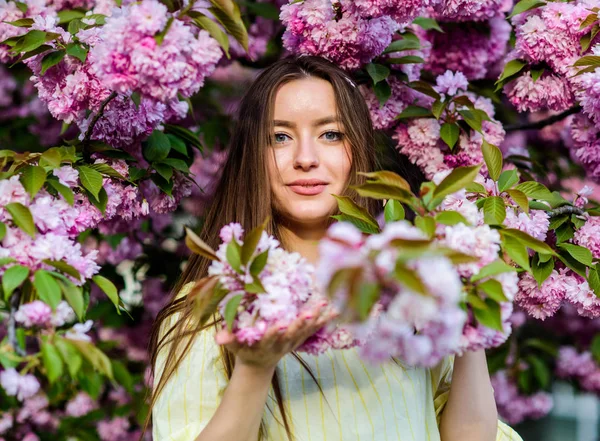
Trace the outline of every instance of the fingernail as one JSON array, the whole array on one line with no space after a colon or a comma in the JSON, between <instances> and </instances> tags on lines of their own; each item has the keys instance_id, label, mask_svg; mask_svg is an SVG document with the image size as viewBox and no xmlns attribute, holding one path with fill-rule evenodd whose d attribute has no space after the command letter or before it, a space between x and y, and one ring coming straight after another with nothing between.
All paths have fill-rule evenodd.
<instances>
[{"instance_id":1,"label":"fingernail","mask_svg":"<svg viewBox=\"0 0 600 441\"><path fill-rule=\"evenodd\" d=\"M313 318L313 315L311 314L305 314L304 317L306 320L309 320Z\"/></svg>"}]
</instances>

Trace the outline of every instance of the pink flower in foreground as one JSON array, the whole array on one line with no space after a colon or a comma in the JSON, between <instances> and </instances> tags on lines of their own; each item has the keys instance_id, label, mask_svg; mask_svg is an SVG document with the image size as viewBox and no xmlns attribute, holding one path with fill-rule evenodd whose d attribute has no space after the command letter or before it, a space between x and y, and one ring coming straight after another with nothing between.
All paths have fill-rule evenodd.
<instances>
[{"instance_id":1,"label":"pink flower in foreground","mask_svg":"<svg viewBox=\"0 0 600 441\"><path fill-rule=\"evenodd\" d=\"M35 326L40 327L44 327L48 325L51 318L52 310L49 305L39 300L35 300L35 301L21 305L15 314L15 320L20 323L21 323L26 327L31 327Z\"/></svg>"},{"instance_id":2,"label":"pink flower in foreground","mask_svg":"<svg viewBox=\"0 0 600 441\"><path fill-rule=\"evenodd\" d=\"M577 244L590 250L594 258L600 259L600 218L596 217L589 217L584 225L576 231L573 240Z\"/></svg>"},{"instance_id":3,"label":"pink flower in foreground","mask_svg":"<svg viewBox=\"0 0 600 441\"><path fill-rule=\"evenodd\" d=\"M35 395L40 390L40 384L36 377L30 374L21 375L13 368L11 368L0 372L0 384L4 389L7 395L12 396L16 396L18 400L22 401Z\"/></svg>"}]
</instances>

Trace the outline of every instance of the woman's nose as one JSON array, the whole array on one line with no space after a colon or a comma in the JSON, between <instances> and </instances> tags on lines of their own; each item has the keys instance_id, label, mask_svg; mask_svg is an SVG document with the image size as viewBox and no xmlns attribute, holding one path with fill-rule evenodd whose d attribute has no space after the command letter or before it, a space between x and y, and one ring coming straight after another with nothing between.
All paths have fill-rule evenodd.
<instances>
[{"instance_id":1,"label":"woman's nose","mask_svg":"<svg viewBox=\"0 0 600 441\"><path fill-rule=\"evenodd\" d=\"M299 140L296 148L294 160L294 168L306 171L310 170L312 168L318 167L319 161L317 146L316 142L310 137L304 137Z\"/></svg>"}]
</instances>

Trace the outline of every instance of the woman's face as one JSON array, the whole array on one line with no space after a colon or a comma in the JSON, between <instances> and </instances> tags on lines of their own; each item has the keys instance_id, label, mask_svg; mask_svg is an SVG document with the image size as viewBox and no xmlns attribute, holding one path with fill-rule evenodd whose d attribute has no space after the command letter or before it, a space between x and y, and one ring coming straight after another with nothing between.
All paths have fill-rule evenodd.
<instances>
[{"instance_id":1,"label":"woman's face","mask_svg":"<svg viewBox=\"0 0 600 441\"><path fill-rule=\"evenodd\" d=\"M292 81L281 86L275 98L274 111L274 130L272 148L268 163L269 173L276 211L289 222L306 226L326 223L337 208L337 203L332 194L341 195L348 184L351 165L351 150L346 140L342 123L338 120L333 86L325 80L313 78Z\"/></svg>"}]
</instances>

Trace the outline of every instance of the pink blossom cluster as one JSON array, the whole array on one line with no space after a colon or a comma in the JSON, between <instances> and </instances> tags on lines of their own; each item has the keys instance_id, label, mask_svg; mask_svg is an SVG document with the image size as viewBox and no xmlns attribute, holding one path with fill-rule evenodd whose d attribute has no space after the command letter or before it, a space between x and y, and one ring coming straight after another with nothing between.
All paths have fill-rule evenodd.
<instances>
[{"instance_id":1,"label":"pink blossom cluster","mask_svg":"<svg viewBox=\"0 0 600 441\"><path fill-rule=\"evenodd\" d=\"M222 316L225 316L225 309L229 301L236 296L242 295L239 311L231 329L238 341L250 345L260 340L268 328L272 326L286 327L306 311L326 300L317 294L312 277L314 269L299 253L290 253L281 248L278 240L264 232L263 233L252 257L268 252L265 268L253 276L250 271L252 265L242 265L237 272L227 258L227 249L234 241L243 246L244 231L240 224L232 223L221 228L220 236L223 242L216 251L220 261L213 261L208 272L210 276L217 276L220 282L229 293L220 303L219 308ZM317 354L330 348L341 349L354 345L354 339L344 330L335 328L320 331L297 350ZM246 286L258 280L266 292L258 294L248 292Z\"/></svg>"},{"instance_id":2,"label":"pink blossom cluster","mask_svg":"<svg viewBox=\"0 0 600 441\"><path fill-rule=\"evenodd\" d=\"M491 377L492 385L499 414L508 424L517 424L526 419L536 419L544 417L550 412L554 405L552 397L549 393L541 391L535 393L531 395L525 395L520 392L514 380L506 371L502 370L497 372Z\"/></svg>"},{"instance_id":3,"label":"pink blossom cluster","mask_svg":"<svg viewBox=\"0 0 600 441\"><path fill-rule=\"evenodd\" d=\"M507 51L507 45L511 32L511 25L502 17L494 17L487 21L479 23L441 23L444 33L433 30L427 32L426 39L431 42L431 54L428 58L424 68L435 74L441 74L447 70L460 71L470 80L488 78L498 75L501 62ZM477 2L482 4L487 2Z\"/></svg>"},{"instance_id":4,"label":"pink blossom cluster","mask_svg":"<svg viewBox=\"0 0 600 441\"><path fill-rule=\"evenodd\" d=\"M571 156L585 169L587 177L596 182L600 182L600 142L597 135L600 134L600 129L586 116L582 112L573 117L565 136L566 144L571 151Z\"/></svg>"},{"instance_id":5,"label":"pink blossom cluster","mask_svg":"<svg viewBox=\"0 0 600 441\"><path fill-rule=\"evenodd\" d=\"M27 0L24 2L27 6L27 12L23 13L17 6L17 2L10 0L0 0L0 42L12 37L18 36L23 34L23 29L5 22L9 22L16 21L23 18L29 18L54 16L57 14L51 9L46 7L46 0ZM0 63L5 63L15 57L9 53L10 46L0 44Z\"/></svg>"},{"instance_id":6,"label":"pink blossom cluster","mask_svg":"<svg viewBox=\"0 0 600 441\"><path fill-rule=\"evenodd\" d=\"M584 225L575 232L573 240L574 243L590 250L594 258L600 259L600 218L596 217L588 217Z\"/></svg>"},{"instance_id":7,"label":"pink blossom cluster","mask_svg":"<svg viewBox=\"0 0 600 441\"><path fill-rule=\"evenodd\" d=\"M600 127L600 106L599 102L600 98L600 71L597 67L593 72L589 72L576 76L571 79L573 86L575 95L582 108L583 113L589 117L594 122L596 126ZM596 56L600 55L600 44L596 44L592 49L592 54Z\"/></svg>"},{"instance_id":8,"label":"pink blossom cluster","mask_svg":"<svg viewBox=\"0 0 600 441\"><path fill-rule=\"evenodd\" d=\"M468 133L461 132L459 139L452 152L442 140L440 134L441 125L448 112L453 112L457 109L454 103L448 106L440 121L433 118L419 118L410 120L397 126L393 137L398 143L397 149L408 158L411 162L419 167L427 179L431 179L439 172L450 170L460 166L467 166L483 163L481 148L484 139L491 144L500 145L504 139L505 132L501 124L494 119L494 109L490 99L478 96L469 91L463 94L471 99L477 109L485 111L492 121L482 121L482 134L473 130ZM447 80L443 79L438 87L441 88ZM481 170L486 173L485 166Z\"/></svg>"},{"instance_id":9,"label":"pink blossom cluster","mask_svg":"<svg viewBox=\"0 0 600 441\"><path fill-rule=\"evenodd\" d=\"M392 94L386 103L382 106L372 89L364 85L359 86L362 93L368 106L373 124L376 129L388 129L396 123L395 119L404 109L410 105L417 105L425 107L431 104L433 100L429 97L408 87L395 77L391 77L387 80L392 90Z\"/></svg>"},{"instance_id":10,"label":"pink blossom cluster","mask_svg":"<svg viewBox=\"0 0 600 441\"><path fill-rule=\"evenodd\" d=\"M531 71L526 71L508 85L506 90L510 101L521 111L536 111L546 109L558 111L565 110L574 104L576 98L584 102L584 111L593 116L593 90L594 74L586 74L587 77L574 77L573 65L581 55L580 38L590 30L590 26L580 27L590 13L588 1L566 2L549 2L543 6L515 16L512 20L515 27L516 37L515 49L505 60L519 59L545 70L537 81L533 80Z\"/></svg>"},{"instance_id":11,"label":"pink blossom cluster","mask_svg":"<svg viewBox=\"0 0 600 441\"><path fill-rule=\"evenodd\" d=\"M369 361L381 362L395 356L411 365L432 366L444 357L458 350L466 315L458 305L462 290L462 284L455 268L447 258L439 256L430 256L408 260L404 265L421 279L429 295L424 295L415 291L394 275L395 264L402 253L393 245L393 240L421 240L425 238L424 233L406 221L388 223L381 233L364 238L359 230L347 223L336 223L329 228L327 235L320 243L320 263L317 268L317 280L325 290L338 270L347 269L361 271L361 282L377 284L380 294L379 302L365 322L352 322L352 330L364 344L360 348L362 356ZM333 293L335 302L341 307L348 301L349 295L347 287Z\"/></svg>"},{"instance_id":12,"label":"pink blossom cluster","mask_svg":"<svg viewBox=\"0 0 600 441\"><path fill-rule=\"evenodd\" d=\"M49 405L49 400L43 392L39 392L22 401L20 408L11 410L0 414L0 439L13 439L33 441L40 441L35 432L55 432L59 425L59 418L63 413L55 410L50 412Z\"/></svg>"},{"instance_id":13,"label":"pink blossom cluster","mask_svg":"<svg viewBox=\"0 0 600 441\"><path fill-rule=\"evenodd\" d=\"M203 86L205 78L211 74L222 55L219 44L203 29L195 35L191 27L178 19L173 19L161 44L157 43L154 36L166 29L167 24L172 18L163 4L155 0L146 0L114 10L99 34L98 41L90 51L89 56L92 70L102 84L109 89L124 94L137 91L142 95L164 103L177 98L179 94L187 98L195 93Z\"/></svg>"},{"instance_id":14,"label":"pink blossom cluster","mask_svg":"<svg viewBox=\"0 0 600 441\"><path fill-rule=\"evenodd\" d=\"M32 80L38 91L39 98L46 104L52 116L67 123L76 123L81 131L82 139L97 111L110 96L111 90L105 86L95 73L90 61L91 54L84 64L75 57L68 56L41 75L43 54L25 60L27 64L33 72ZM116 147L128 146L148 135L163 122L184 117L188 110L187 104L175 98L162 102L150 97L142 96L138 107L127 95L119 95L108 103L91 134L91 138L105 141ZM57 19L53 17L35 17L36 22L32 28L59 34L63 44L71 43L72 37L57 25ZM80 30L77 35L79 40L92 46L99 42L101 27Z\"/></svg>"},{"instance_id":15,"label":"pink blossom cluster","mask_svg":"<svg viewBox=\"0 0 600 441\"><path fill-rule=\"evenodd\" d=\"M550 221L548 214L542 210L530 210L529 214L520 210L522 209L507 209L504 224L507 228L511 228L520 230L541 241L545 241L549 229Z\"/></svg>"},{"instance_id":16,"label":"pink blossom cluster","mask_svg":"<svg viewBox=\"0 0 600 441\"><path fill-rule=\"evenodd\" d=\"M0 385L8 396L16 396L18 400L22 401L32 397L39 391L40 387L39 382L35 376L30 374L22 375L17 372L13 367L0 372Z\"/></svg>"},{"instance_id":17,"label":"pink blossom cluster","mask_svg":"<svg viewBox=\"0 0 600 441\"><path fill-rule=\"evenodd\" d=\"M39 300L23 304L19 308L14 316L16 321L26 327L37 327L42 328L50 326L59 327L71 322L75 320L75 313L66 301L61 301L54 311L45 303Z\"/></svg>"},{"instance_id":18,"label":"pink blossom cluster","mask_svg":"<svg viewBox=\"0 0 600 441\"><path fill-rule=\"evenodd\" d=\"M364 17L353 1L345 0L333 2L329 0L304 0L306 1L287 4L282 7L280 18L286 27L283 37L283 45L289 51L298 54L317 55L325 57L342 67L349 70L356 69L369 62L383 51L390 43L394 32L398 30L399 26L393 19L386 15L375 18Z\"/></svg>"},{"instance_id":19,"label":"pink blossom cluster","mask_svg":"<svg viewBox=\"0 0 600 441\"><path fill-rule=\"evenodd\" d=\"M580 387L584 390L596 393L600 393L600 367L589 351L578 352L576 348L570 346L560 347L557 361L556 372L557 376L564 378L571 378L576 379Z\"/></svg>"},{"instance_id":20,"label":"pink blossom cluster","mask_svg":"<svg viewBox=\"0 0 600 441\"><path fill-rule=\"evenodd\" d=\"M355 0L354 4L356 8L362 16L372 18L377 18L385 16L389 16L398 23L403 23L411 21L415 18L423 13L427 7L432 6L440 0Z\"/></svg>"},{"instance_id":21,"label":"pink blossom cluster","mask_svg":"<svg viewBox=\"0 0 600 441\"><path fill-rule=\"evenodd\" d=\"M501 13L507 12L512 8L513 0L490 0L486 1L472 0L439 0L433 9L434 17L442 21L451 21L455 22L472 21L484 21L490 18L497 16Z\"/></svg>"},{"instance_id":22,"label":"pink blossom cluster","mask_svg":"<svg viewBox=\"0 0 600 441\"><path fill-rule=\"evenodd\" d=\"M575 98L568 80L563 76L550 72L543 73L541 77L535 81L532 77L530 72L526 72L510 83L505 87L505 92L510 102L516 107L519 112L524 112L528 111L533 112L544 110L562 111L567 109L575 104Z\"/></svg>"}]
</instances>

